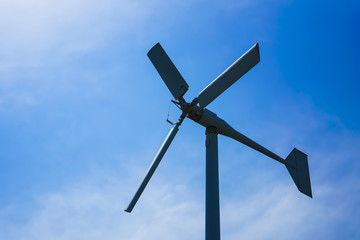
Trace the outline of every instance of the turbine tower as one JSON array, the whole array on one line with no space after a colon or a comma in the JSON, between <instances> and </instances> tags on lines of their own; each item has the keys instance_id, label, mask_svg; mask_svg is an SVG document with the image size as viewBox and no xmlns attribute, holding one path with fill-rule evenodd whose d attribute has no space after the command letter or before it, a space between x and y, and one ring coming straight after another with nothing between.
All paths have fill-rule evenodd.
<instances>
[{"instance_id":1,"label":"turbine tower","mask_svg":"<svg viewBox=\"0 0 360 240\"><path fill-rule=\"evenodd\" d=\"M145 176L125 211L130 213L134 207L175 136L178 131L180 126L185 118L189 118L198 123L206 128L206 189L205 212L205 240L220 240L220 234L219 186L218 171L218 134L232 138L285 165L299 191L312 198L311 186L308 165L307 155L295 148L291 151L289 155L284 159L237 131L214 113L205 108L214 100L260 61L258 42L206 87L190 102L185 101L184 96L189 87L175 66L159 43L151 48L147 55L175 99L174 103L183 111L175 125L170 131L159 150Z\"/></svg>"}]
</instances>

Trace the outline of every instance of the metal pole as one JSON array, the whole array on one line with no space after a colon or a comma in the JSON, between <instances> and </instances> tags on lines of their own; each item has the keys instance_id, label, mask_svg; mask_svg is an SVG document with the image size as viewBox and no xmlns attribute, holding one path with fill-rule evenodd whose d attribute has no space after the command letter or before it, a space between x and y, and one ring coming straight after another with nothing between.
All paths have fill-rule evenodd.
<instances>
[{"instance_id":1,"label":"metal pole","mask_svg":"<svg viewBox=\"0 0 360 240\"><path fill-rule=\"evenodd\" d=\"M205 240L220 240L220 220L219 197L219 188L218 165L218 138L217 127L211 126L206 128L206 185L205 216Z\"/></svg>"}]
</instances>

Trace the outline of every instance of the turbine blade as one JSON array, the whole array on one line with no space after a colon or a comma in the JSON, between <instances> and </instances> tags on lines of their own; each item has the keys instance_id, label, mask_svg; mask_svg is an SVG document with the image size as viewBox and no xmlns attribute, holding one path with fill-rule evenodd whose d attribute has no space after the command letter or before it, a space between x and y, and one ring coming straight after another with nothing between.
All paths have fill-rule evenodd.
<instances>
[{"instance_id":1,"label":"turbine blade","mask_svg":"<svg viewBox=\"0 0 360 240\"><path fill-rule=\"evenodd\" d=\"M204 89L200 93L197 99L201 108L204 108L221 94L246 73L260 61L259 50L259 46L257 42L256 44L237 60L227 69L212 82Z\"/></svg>"},{"instance_id":2,"label":"turbine blade","mask_svg":"<svg viewBox=\"0 0 360 240\"><path fill-rule=\"evenodd\" d=\"M150 49L147 55L163 80L173 96L177 100L181 99L188 89L189 87L185 80L183 78L178 70L173 63L160 44L158 43Z\"/></svg>"},{"instance_id":3,"label":"turbine blade","mask_svg":"<svg viewBox=\"0 0 360 240\"><path fill-rule=\"evenodd\" d=\"M160 162L166 152L168 148L175 136L178 131L179 127L180 124L178 124L173 128L172 128L166 138L158 152L148 170L146 174L138 188L132 199L125 210L125 211L130 213L134 207L136 203L140 197L145 188L153 174Z\"/></svg>"}]
</instances>

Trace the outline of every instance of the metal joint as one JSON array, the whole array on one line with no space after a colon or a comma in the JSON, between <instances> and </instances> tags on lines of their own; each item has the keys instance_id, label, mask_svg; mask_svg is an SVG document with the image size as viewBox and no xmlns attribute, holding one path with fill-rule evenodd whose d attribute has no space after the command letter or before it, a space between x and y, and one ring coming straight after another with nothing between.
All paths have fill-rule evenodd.
<instances>
[{"instance_id":1,"label":"metal joint","mask_svg":"<svg viewBox=\"0 0 360 240\"><path fill-rule=\"evenodd\" d=\"M203 109L200 108L196 106L193 106L190 111L188 115L188 119L189 118L196 122L200 122L199 121L201 118L203 114Z\"/></svg>"},{"instance_id":2,"label":"metal joint","mask_svg":"<svg viewBox=\"0 0 360 240\"><path fill-rule=\"evenodd\" d=\"M213 126L210 126L206 127L205 135L206 133L206 135L214 133L214 134L218 134L217 127Z\"/></svg>"}]
</instances>

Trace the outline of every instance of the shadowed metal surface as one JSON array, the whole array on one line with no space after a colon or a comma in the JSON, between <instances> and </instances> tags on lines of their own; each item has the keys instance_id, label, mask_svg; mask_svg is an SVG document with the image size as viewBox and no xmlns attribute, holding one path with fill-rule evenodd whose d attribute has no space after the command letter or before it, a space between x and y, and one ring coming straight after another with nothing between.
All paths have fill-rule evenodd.
<instances>
[{"instance_id":1,"label":"shadowed metal surface","mask_svg":"<svg viewBox=\"0 0 360 240\"><path fill-rule=\"evenodd\" d=\"M237 60L227 69L212 82L203 90L200 92L198 97L197 97L200 107L204 108L240 78L252 68L260 61L259 50L259 46L257 42L256 44Z\"/></svg>"},{"instance_id":2,"label":"shadowed metal surface","mask_svg":"<svg viewBox=\"0 0 360 240\"><path fill-rule=\"evenodd\" d=\"M130 213L140 197L145 188L153 174L160 162L167 150L173 139L178 131L179 126L178 124L173 128L171 129L165 140L162 145L153 161L144 178L139 186L137 190L125 211Z\"/></svg>"},{"instance_id":3,"label":"shadowed metal surface","mask_svg":"<svg viewBox=\"0 0 360 240\"><path fill-rule=\"evenodd\" d=\"M219 134L229 137L242 143L264 154L273 159L286 165L290 165L288 166L294 168L296 166L291 163L285 161L284 159L267 149L256 142L237 131L233 128L226 122L222 119L220 118L214 113L209 110L203 108L203 112L202 116L198 122L200 124L205 127L212 126L216 126Z\"/></svg>"},{"instance_id":4,"label":"shadowed metal surface","mask_svg":"<svg viewBox=\"0 0 360 240\"><path fill-rule=\"evenodd\" d=\"M307 155L296 149L291 152L285 160L246 136L237 131L222 119L205 107L234 83L260 61L259 51L259 47L257 43L204 89L192 102L186 102L183 96L188 89L187 84L159 43L148 52L148 56L173 96L177 101L172 102L183 111L175 127L171 130L160 149L136 192L125 211L131 212L161 160L176 134L180 125L186 117L188 117L206 128L206 178L205 240L220 240L220 220L219 197L218 150L218 134L232 138L275 160L284 164L288 170L299 191L312 198L310 178Z\"/></svg>"},{"instance_id":5,"label":"shadowed metal surface","mask_svg":"<svg viewBox=\"0 0 360 240\"><path fill-rule=\"evenodd\" d=\"M220 218L219 195L219 182L218 159L218 139L217 130L215 126L210 126L206 128L206 175L206 181L205 188L206 186L205 211L205 240L220 240Z\"/></svg>"},{"instance_id":6,"label":"shadowed metal surface","mask_svg":"<svg viewBox=\"0 0 360 240\"><path fill-rule=\"evenodd\" d=\"M289 167L286 163L286 167L297 187L299 191L308 196L312 198L312 194L310 178L309 172L307 155L304 153L295 148L294 148L285 160L287 162L291 164L296 166L296 168L293 168Z\"/></svg>"},{"instance_id":7,"label":"shadowed metal surface","mask_svg":"<svg viewBox=\"0 0 360 240\"><path fill-rule=\"evenodd\" d=\"M147 55L163 80L173 96L177 101L185 94L189 87L188 85L180 73L159 43L158 43L152 48L151 48Z\"/></svg>"}]
</instances>

